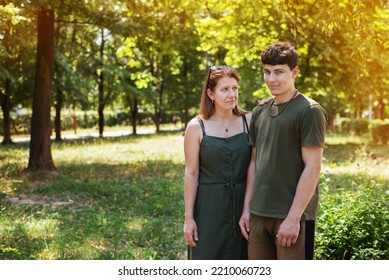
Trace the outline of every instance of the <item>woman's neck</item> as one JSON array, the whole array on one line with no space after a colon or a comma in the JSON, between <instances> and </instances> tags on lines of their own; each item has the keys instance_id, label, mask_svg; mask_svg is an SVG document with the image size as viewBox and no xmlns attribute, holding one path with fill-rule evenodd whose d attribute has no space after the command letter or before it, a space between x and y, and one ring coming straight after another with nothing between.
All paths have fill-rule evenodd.
<instances>
[{"instance_id":1,"label":"woman's neck","mask_svg":"<svg viewBox=\"0 0 389 280\"><path fill-rule=\"evenodd\" d=\"M230 110L225 111L221 110L216 110L214 114L214 115L217 119L222 121L226 120L226 121L230 120L234 117L234 113Z\"/></svg>"}]
</instances>

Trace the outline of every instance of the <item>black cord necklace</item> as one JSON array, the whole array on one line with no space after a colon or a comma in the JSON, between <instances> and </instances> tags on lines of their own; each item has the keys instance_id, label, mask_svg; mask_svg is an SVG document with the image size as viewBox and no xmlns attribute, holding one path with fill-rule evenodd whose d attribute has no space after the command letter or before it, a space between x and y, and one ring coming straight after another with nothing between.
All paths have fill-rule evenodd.
<instances>
[{"instance_id":1,"label":"black cord necklace","mask_svg":"<svg viewBox=\"0 0 389 280\"><path fill-rule=\"evenodd\" d=\"M290 100L285 103L279 105L284 105L280 111L279 112L277 107L277 113L273 115L272 112L271 113L275 101L275 97L271 102L269 108L269 115L272 117L276 117L280 115L297 95L298 93L298 92L297 88L294 94Z\"/></svg>"}]
</instances>

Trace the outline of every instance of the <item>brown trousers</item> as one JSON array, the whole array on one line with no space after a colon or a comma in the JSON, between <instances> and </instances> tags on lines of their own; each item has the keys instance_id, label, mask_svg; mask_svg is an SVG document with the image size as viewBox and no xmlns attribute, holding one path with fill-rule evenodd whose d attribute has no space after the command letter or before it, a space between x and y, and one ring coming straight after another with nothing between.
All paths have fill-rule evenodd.
<instances>
[{"instance_id":1,"label":"brown trousers","mask_svg":"<svg viewBox=\"0 0 389 280\"><path fill-rule=\"evenodd\" d=\"M248 244L248 256L249 260L313 260L314 244L314 231L315 221L301 221L300 226L300 231L299 236L295 244L294 244L289 247L283 247L277 242L276 235L280 225L283 221L283 219L264 217L258 216L251 214L250 221L250 240Z\"/></svg>"}]
</instances>

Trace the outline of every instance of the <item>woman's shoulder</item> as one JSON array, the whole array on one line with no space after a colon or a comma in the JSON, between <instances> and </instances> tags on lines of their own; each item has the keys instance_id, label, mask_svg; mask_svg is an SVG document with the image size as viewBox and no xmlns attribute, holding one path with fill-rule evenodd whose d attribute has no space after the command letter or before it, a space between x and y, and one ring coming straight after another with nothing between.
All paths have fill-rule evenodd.
<instances>
[{"instance_id":1,"label":"woman's shoulder","mask_svg":"<svg viewBox=\"0 0 389 280\"><path fill-rule=\"evenodd\" d=\"M189 134L198 133L200 130L201 132L201 126L200 122L202 121L201 117L197 116L193 118L188 122L185 134L186 136L189 132Z\"/></svg>"},{"instance_id":2,"label":"woman's shoulder","mask_svg":"<svg viewBox=\"0 0 389 280\"><path fill-rule=\"evenodd\" d=\"M247 112L244 116L248 122L250 122L252 117L252 113L251 112Z\"/></svg>"},{"instance_id":3,"label":"woman's shoulder","mask_svg":"<svg viewBox=\"0 0 389 280\"><path fill-rule=\"evenodd\" d=\"M199 116L197 116L193 118L188 122L188 128L189 126L193 127L197 127L196 126L200 127L200 121L202 121L202 118Z\"/></svg>"},{"instance_id":4,"label":"woman's shoulder","mask_svg":"<svg viewBox=\"0 0 389 280\"><path fill-rule=\"evenodd\" d=\"M248 126L250 126L251 119L252 117L252 113L250 112L244 112L246 113L242 114L242 119L243 117L246 121Z\"/></svg>"}]
</instances>

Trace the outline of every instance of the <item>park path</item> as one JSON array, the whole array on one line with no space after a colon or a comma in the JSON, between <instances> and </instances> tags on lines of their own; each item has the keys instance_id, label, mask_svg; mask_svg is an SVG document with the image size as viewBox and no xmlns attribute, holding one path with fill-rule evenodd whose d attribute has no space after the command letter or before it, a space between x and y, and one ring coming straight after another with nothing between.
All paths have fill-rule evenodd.
<instances>
[{"instance_id":1,"label":"park path","mask_svg":"<svg viewBox=\"0 0 389 280\"><path fill-rule=\"evenodd\" d=\"M76 133L78 134L70 133L63 133L61 136L63 140L70 140L90 138L98 138L99 136L98 132L96 131L89 131L85 132L83 131L81 132ZM127 136L132 134L132 129L127 130L109 131L104 131L103 136L104 137L118 137ZM138 135L149 134L154 134L155 132L155 128L137 128L137 133ZM28 142L30 141L30 137L25 137L13 136L12 141L16 143L24 142ZM166 129L172 131L176 130L180 130L182 128L179 126L173 126ZM52 135L51 138L53 140L55 139L55 135ZM165 128L160 130L165 131Z\"/></svg>"}]
</instances>

